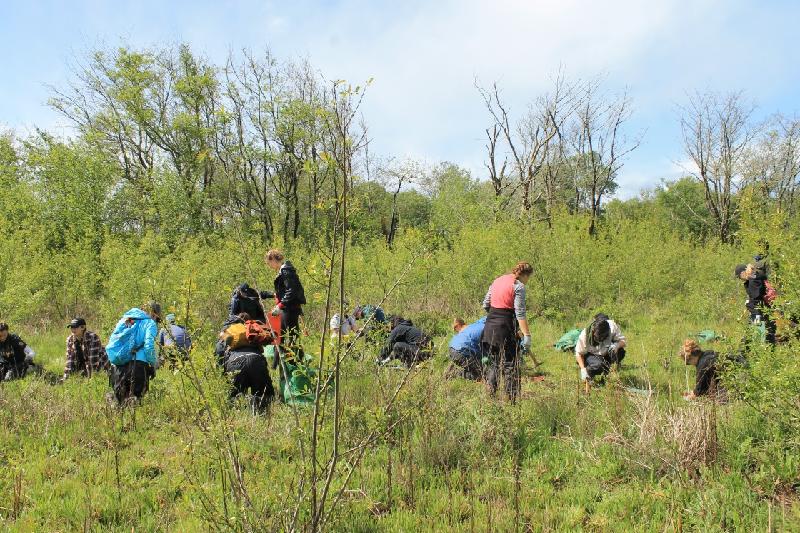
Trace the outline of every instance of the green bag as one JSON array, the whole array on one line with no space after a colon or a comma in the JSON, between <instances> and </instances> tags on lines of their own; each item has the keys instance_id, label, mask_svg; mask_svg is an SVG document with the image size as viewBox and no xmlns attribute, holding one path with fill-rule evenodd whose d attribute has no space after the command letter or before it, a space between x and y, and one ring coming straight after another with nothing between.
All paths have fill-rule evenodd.
<instances>
[{"instance_id":1,"label":"green bag","mask_svg":"<svg viewBox=\"0 0 800 533\"><path fill-rule=\"evenodd\" d=\"M306 365L296 365L285 361L282 366L289 377L288 381L286 380L283 372L281 372L280 387L285 403L289 405L302 405L313 404L315 399L316 375L316 370Z\"/></svg>"},{"instance_id":2,"label":"green bag","mask_svg":"<svg viewBox=\"0 0 800 533\"><path fill-rule=\"evenodd\" d=\"M566 352L574 349L576 345L581 334L582 330L577 328L568 331L557 341L553 345L555 349Z\"/></svg>"},{"instance_id":3,"label":"green bag","mask_svg":"<svg viewBox=\"0 0 800 533\"><path fill-rule=\"evenodd\" d=\"M706 329L708 330L703 330L695 334L695 337L701 342L710 342L715 340L719 338L714 330Z\"/></svg>"}]
</instances>

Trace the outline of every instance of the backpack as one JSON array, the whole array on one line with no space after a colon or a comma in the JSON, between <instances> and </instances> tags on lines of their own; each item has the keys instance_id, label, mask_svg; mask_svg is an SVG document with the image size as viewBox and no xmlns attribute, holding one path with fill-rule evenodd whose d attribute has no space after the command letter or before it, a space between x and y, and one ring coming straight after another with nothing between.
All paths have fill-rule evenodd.
<instances>
[{"instance_id":1,"label":"backpack","mask_svg":"<svg viewBox=\"0 0 800 533\"><path fill-rule=\"evenodd\" d=\"M120 366L126 364L132 360L136 347L134 346L135 336L135 326L126 324L121 328L118 326L112 334L105 349L110 363L115 366Z\"/></svg>"},{"instance_id":2,"label":"backpack","mask_svg":"<svg viewBox=\"0 0 800 533\"><path fill-rule=\"evenodd\" d=\"M777 299L778 293L775 289L770 282L765 280L764 282L765 288L765 292L763 300L767 306L772 306L773 302Z\"/></svg>"},{"instance_id":3,"label":"backpack","mask_svg":"<svg viewBox=\"0 0 800 533\"><path fill-rule=\"evenodd\" d=\"M245 322L245 335L248 342L251 346L261 346L272 343L273 339L269 330L263 323L253 320Z\"/></svg>"},{"instance_id":4,"label":"backpack","mask_svg":"<svg viewBox=\"0 0 800 533\"><path fill-rule=\"evenodd\" d=\"M244 323L237 323L233 324L224 330L220 337L224 341L226 346L233 350L247 346L262 346L271 343L273 339L269 331L263 323L252 320Z\"/></svg>"},{"instance_id":5,"label":"backpack","mask_svg":"<svg viewBox=\"0 0 800 533\"><path fill-rule=\"evenodd\" d=\"M244 346L248 346L247 333L247 329L245 324L240 322L241 323L234 323L224 330L220 335L221 340L223 340L226 346L234 350Z\"/></svg>"}]
</instances>

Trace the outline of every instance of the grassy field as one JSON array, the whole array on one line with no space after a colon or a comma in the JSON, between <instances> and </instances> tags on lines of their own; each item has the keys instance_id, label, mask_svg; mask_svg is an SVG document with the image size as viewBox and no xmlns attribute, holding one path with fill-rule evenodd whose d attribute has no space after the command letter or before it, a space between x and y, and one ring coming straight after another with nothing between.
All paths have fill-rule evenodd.
<instances>
[{"instance_id":1,"label":"grassy field","mask_svg":"<svg viewBox=\"0 0 800 533\"><path fill-rule=\"evenodd\" d=\"M562 332L554 324L534 323L534 353L543 363L539 379L528 361L521 400L514 406L487 398L481 384L443 380L446 339L440 337L437 357L411 373L373 366L374 351L361 345L342 365L340 449L344 451L331 489L341 497L325 528L332 531L800 531L800 506L791 487L775 486L772 479L790 477L800 464L798 450L786 450L781 460L761 455L759 442L771 438L755 414L739 401L719 406L682 400L681 393L695 377L675 355L682 338L708 324L669 323L653 319L625 326L630 348L621 373L587 395L579 388L573 356L549 348ZM308 517L308 500L298 501L308 472L312 410L276 405L268 417L253 417L242 404L230 405L207 350L194 353L192 364L178 372L160 371L148 396L138 409L114 410L104 400L109 385L104 377L70 379L65 385L52 385L46 375L59 376L63 368L63 331L25 334L47 374L0 385L0 524L7 531L175 531L303 529ZM320 456L326 458L332 447L332 397L328 397L321 423ZM375 435L359 462L357 448L366 435ZM402 380L407 382L390 409L387 401ZM652 397L629 392L624 386L653 390Z\"/></svg>"}]
</instances>

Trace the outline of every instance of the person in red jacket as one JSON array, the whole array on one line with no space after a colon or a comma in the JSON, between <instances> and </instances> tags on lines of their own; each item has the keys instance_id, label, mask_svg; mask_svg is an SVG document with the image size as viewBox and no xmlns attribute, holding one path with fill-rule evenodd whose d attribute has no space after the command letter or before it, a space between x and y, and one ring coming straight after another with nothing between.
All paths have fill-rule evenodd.
<instances>
[{"instance_id":1,"label":"person in red jacket","mask_svg":"<svg viewBox=\"0 0 800 533\"><path fill-rule=\"evenodd\" d=\"M498 376L501 364L506 393L510 401L515 402L520 390L520 369L519 344L517 340L517 323L523 335L521 347L527 350L531 344L531 336L526 314L526 294L525 285L534 269L528 262L520 262L509 273L495 279L484 298L483 307L488 313L481 339L481 345L484 353L488 354L489 362L486 374L486 386L490 396L495 396L498 386Z\"/></svg>"}]
</instances>

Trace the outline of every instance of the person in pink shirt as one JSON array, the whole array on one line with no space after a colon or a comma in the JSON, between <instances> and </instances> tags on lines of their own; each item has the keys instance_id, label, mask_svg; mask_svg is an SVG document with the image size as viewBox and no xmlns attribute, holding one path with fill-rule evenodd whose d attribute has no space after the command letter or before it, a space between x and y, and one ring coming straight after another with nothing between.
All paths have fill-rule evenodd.
<instances>
[{"instance_id":1,"label":"person in pink shirt","mask_svg":"<svg viewBox=\"0 0 800 533\"><path fill-rule=\"evenodd\" d=\"M486 385L488 393L492 396L496 395L501 367L507 396L512 403L516 401L520 387L520 363L519 348L528 349L532 342L526 312L526 294L525 285L534 269L528 262L519 262L510 273L501 276L494 280L484 299L483 306L488 314L481 338L481 345L489 360L486 372ZM520 344L517 340L517 324L523 336Z\"/></svg>"}]
</instances>

